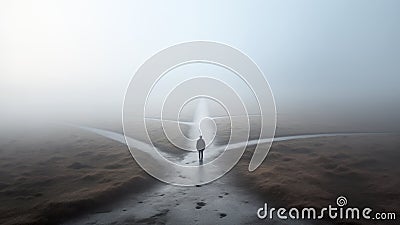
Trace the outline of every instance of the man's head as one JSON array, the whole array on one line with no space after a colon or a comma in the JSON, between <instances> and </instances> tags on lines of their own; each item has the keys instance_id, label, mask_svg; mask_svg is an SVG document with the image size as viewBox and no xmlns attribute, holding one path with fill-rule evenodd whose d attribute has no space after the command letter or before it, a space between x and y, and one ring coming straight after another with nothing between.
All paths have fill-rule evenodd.
<instances>
[{"instance_id":1,"label":"man's head","mask_svg":"<svg viewBox=\"0 0 400 225\"><path fill-rule=\"evenodd\" d=\"M202 135L201 136L200 134L199 139L202 139Z\"/></svg>"}]
</instances>

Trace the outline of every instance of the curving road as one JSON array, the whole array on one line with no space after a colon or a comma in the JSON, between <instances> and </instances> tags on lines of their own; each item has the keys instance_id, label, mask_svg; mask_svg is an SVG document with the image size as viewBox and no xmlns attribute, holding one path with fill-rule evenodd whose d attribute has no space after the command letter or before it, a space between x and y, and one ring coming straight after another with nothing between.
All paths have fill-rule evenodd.
<instances>
[{"instance_id":1,"label":"curving road","mask_svg":"<svg viewBox=\"0 0 400 225\"><path fill-rule=\"evenodd\" d=\"M219 179L206 185L193 187L180 187L161 183L139 194L133 194L129 195L122 201L108 205L97 211L89 213L66 223L67 224L267 224L309 224L305 221L278 221L274 220L264 221L257 218L256 213L257 209L261 207L267 199L259 199L253 194L244 189L232 185L234 177L231 172ZM293 135L274 138L273 142L322 137L374 134L378 133L331 133L329 134ZM80 126L80 128L119 142L126 143L123 134L101 129ZM235 143L227 149L225 146L214 148L220 151L228 150L248 145L254 145L258 143L270 142L272 139L264 139L260 140L254 140L247 143ZM197 163L197 152L187 154L183 161L185 163ZM134 139L137 148L147 152L147 149L154 147ZM216 157L211 154L207 157Z\"/></svg>"}]
</instances>

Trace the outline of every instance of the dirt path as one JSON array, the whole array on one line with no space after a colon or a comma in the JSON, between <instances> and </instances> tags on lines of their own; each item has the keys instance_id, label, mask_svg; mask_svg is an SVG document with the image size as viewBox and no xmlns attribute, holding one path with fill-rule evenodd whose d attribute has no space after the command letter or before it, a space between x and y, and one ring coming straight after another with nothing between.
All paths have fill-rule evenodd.
<instances>
[{"instance_id":1,"label":"dirt path","mask_svg":"<svg viewBox=\"0 0 400 225\"><path fill-rule=\"evenodd\" d=\"M143 192L139 195L129 195L122 201L107 206L96 211L70 221L66 224L74 225L79 224L228 224L286 224L281 221L266 221L258 219L256 215L257 209L263 206L265 199L258 198L247 190L232 186L233 181L232 172L214 182L206 185L193 187L180 187L161 183L156 187ZM297 220L287 224L307 224Z\"/></svg>"},{"instance_id":2,"label":"dirt path","mask_svg":"<svg viewBox=\"0 0 400 225\"><path fill-rule=\"evenodd\" d=\"M257 198L255 194L251 193L247 190L233 185L235 177L233 173L229 173L221 178L211 183L205 185L193 187L180 187L161 183L152 188L137 195L128 195L124 200L111 204L100 209L69 221L65 224L267 224L304 224L308 224L303 221L266 221L258 219L256 215L257 209L263 206L268 199L263 199ZM89 128L85 129L106 137L120 142L124 142L123 135L113 132ZM276 138L275 141L280 141L327 136L352 135L353 134L324 134L291 136ZM192 156L185 159L192 162Z\"/></svg>"}]
</instances>

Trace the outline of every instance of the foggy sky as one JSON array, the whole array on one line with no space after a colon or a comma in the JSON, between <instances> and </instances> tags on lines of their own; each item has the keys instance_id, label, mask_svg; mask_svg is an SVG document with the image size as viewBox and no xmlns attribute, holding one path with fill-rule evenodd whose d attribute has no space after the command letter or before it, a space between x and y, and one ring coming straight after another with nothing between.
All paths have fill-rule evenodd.
<instances>
[{"instance_id":1,"label":"foggy sky","mask_svg":"<svg viewBox=\"0 0 400 225\"><path fill-rule=\"evenodd\" d=\"M241 50L255 61L264 73L270 84L275 97L279 117L302 118L325 120L356 120L361 118L366 121L377 119L398 120L400 113L400 27L400 1L345 1L200 1L196 2L174 1L10 1L0 1L0 121L7 122L24 118L30 120L54 120L89 123L96 120L120 121L124 93L131 78L142 63L160 50L178 43L195 40L210 40L225 43Z\"/></svg>"}]
</instances>

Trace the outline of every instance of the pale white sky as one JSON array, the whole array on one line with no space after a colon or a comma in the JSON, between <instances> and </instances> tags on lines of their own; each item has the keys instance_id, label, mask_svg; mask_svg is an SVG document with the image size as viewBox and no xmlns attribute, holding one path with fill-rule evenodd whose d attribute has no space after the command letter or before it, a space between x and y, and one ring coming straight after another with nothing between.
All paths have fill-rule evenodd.
<instances>
[{"instance_id":1,"label":"pale white sky","mask_svg":"<svg viewBox=\"0 0 400 225\"><path fill-rule=\"evenodd\" d=\"M148 58L163 48L182 42L196 40L210 40L225 43L241 50L248 55L260 66L270 83L275 96L279 114L309 113L321 116L332 114L339 115L355 115L370 112L379 117L392 117L400 114L400 42L400 1L377 0L331 1L202 1L195 2L183 1L12 1L0 1L0 98L2 119L38 115L53 117L89 119L94 117L120 119L124 91L136 69Z\"/></svg>"}]
</instances>

